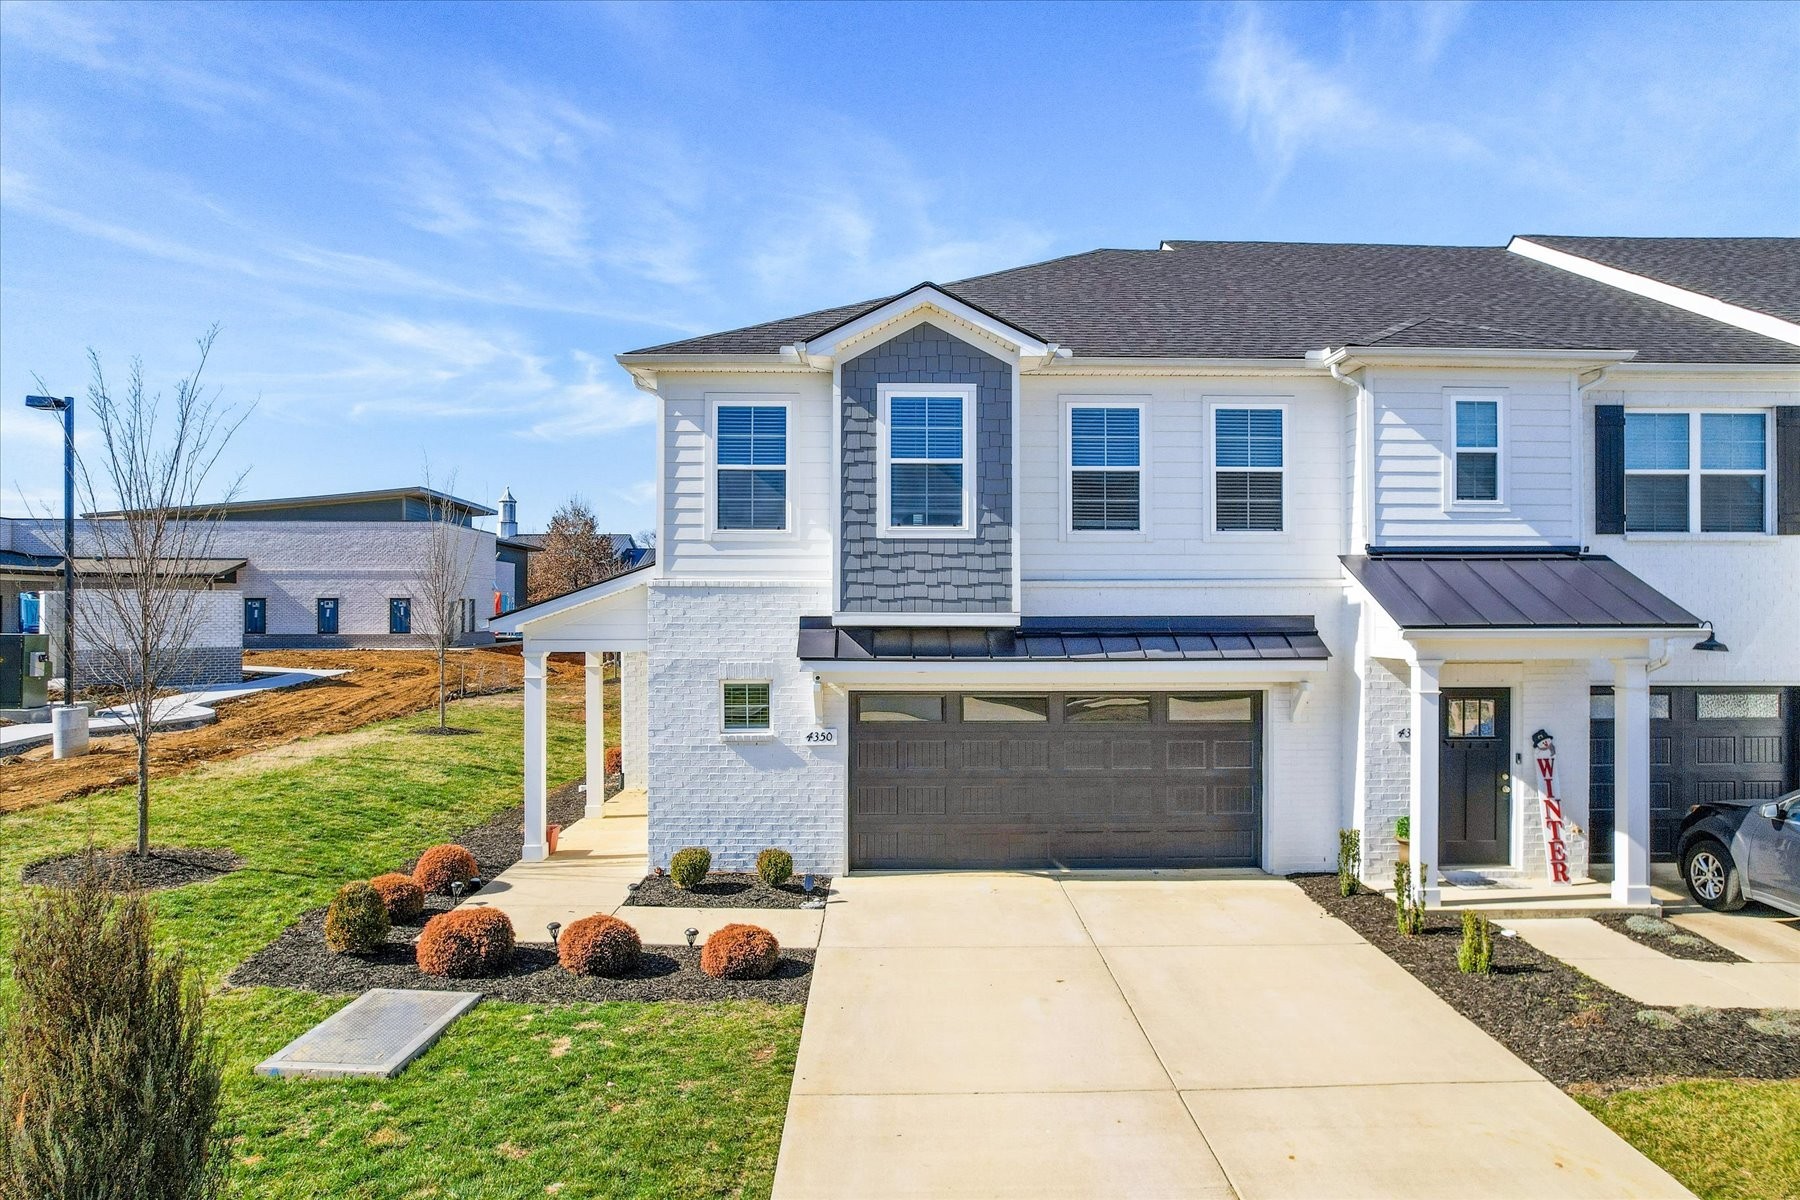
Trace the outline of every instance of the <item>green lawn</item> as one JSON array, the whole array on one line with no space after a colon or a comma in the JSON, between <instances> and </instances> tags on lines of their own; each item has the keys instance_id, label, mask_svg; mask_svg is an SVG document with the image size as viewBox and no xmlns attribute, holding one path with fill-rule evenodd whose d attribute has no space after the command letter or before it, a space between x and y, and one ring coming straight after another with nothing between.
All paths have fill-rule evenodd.
<instances>
[{"instance_id":1,"label":"green lawn","mask_svg":"<svg viewBox=\"0 0 1800 1200\"><path fill-rule=\"evenodd\" d=\"M1786 1200L1800 1195L1800 1081L1765 1082L1692 1080L1653 1088L1620 1092L1604 1098L1576 1097L1584 1106L1704 1200Z\"/></svg>"},{"instance_id":2,"label":"green lawn","mask_svg":"<svg viewBox=\"0 0 1800 1200\"><path fill-rule=\"evenodd\" d=\"M760 1004L608 1004L561 1008L483 1003L457 1023L432 1050L395 1081L270 1081L251 1075L252 1065L345 1002L275 989L216 991L208 1014L228 1053L227 1118L237 1139L234 1194L247 1197L742 1196L769 1193L802 1016L798 1008ZM517 695L459 702L451 719L477 736L429 739L410 732L434 720L428 714L271 751L159 781L153 791L152 838L155 843L231 847L247 860L244 868L217 881L155 894L160 936L186 951L212 987L307 909L326 903L340 884L393 868L425 847L516 803L521 779L520 708ZM121 790L0 817L0 902L19 895L19 869L32 860L88 844L125 845L133 835L134 796ZM551 704L550 770L552 786L581 775L582 740L577 700ZM0 903L0 938L13 915Z\"/></svg>"}]
</instances>

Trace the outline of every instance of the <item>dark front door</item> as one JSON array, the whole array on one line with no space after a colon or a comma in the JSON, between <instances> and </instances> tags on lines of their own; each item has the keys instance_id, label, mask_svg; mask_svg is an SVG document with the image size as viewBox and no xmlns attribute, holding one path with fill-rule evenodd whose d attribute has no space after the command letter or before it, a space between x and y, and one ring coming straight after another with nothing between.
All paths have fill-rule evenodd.
<instances>
[{"instance_id":1,"label":"dark front door","mask_svg":"<svg viewBox=\"0 0 1800 1200\"><path fill-rule=\"evenodd\" d=\"M1486 866L1507 864L1510 857L1511 797L1509 692L1505 689L1445 689L1441 697L1443 726L1440 753L1440 820L1441 866Z\"/></svg>"},{"instance_id":2,"label":"dark front door","mask_svg":"<svg viewBox=\"0 0 1800 1200\"><path fill-rule=\"evenodd\" d=\"M244 622L246 635L266 635L266 598L245 598L244 603Z\"/></svg>"},{"instance_id":3,"label":"dark front door","mask_svg":"<svg viewBox=\"0 0 1800 1200\"><path fill-rule=\"evenodd\" d=\"M858 693L852 696L850 801L851 867L861 869L1256 866L1260 856L1262 761L1261 695L1253 692L998 692Z\"/></svg>"},{"instance_id":4,"label":"dark front door","mask_svg":"<svg viewBox=\"0 0 1800 1200\"><path fill-rule=\"evenodd\" d=\"M317 632L322 635L334 635L338 633L338 600L334 598L318 598L317 603Z\"/></svg>"},{"instance_id":5,"label":"dark front door","mask_svg":"<svg viewBox=\"0 0 1800 1200\"><path fill-rule=\"evenodd\" d=\"M390 598L390 634L411 634L411 621L410 598Z\"/></svg>"}]
</instances>

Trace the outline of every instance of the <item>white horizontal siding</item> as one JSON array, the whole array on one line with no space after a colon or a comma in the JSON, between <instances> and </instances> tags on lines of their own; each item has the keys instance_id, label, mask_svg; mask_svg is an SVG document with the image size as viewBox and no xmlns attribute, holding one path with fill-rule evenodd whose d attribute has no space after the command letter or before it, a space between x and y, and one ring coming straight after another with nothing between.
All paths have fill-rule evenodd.
<instances>
[{"instance_id":1,"label":"white horizontal siding","mask_svg":"<svg viewBox=\"0 0 1800 1200\"><path fill-rule=\"evenodd\" d=\"M832 442L831 391L829 376L746 374L740 375L663 375L658 381L664 409L663 528L658 550L660 567L665 575L688 578L829 580L836 463ZM792 530L759 538L738 532L722 537L710 537L712 486L708 476L708 443L712 427L707 395L762 395L791 402L788 442L788 482Z\"/></svg>"},{"instance_id":2,"label":"white horizontal siding","mask_svg":"<svg viewBox=\"0 0 1800 1200\"><path fill-rule=\"evenodd\" d=\"M1329 380L1197 379L1190 378L1038 379L1024 378L1019 508L1024 582L1084 579L1335 578L1343 545L1345 487L1342 433L1347 391ZM1142 535L1096 535L1069 532L1064 495L1067 451L1063 426L1065 399L1085 395L1142 398L1143 510L1147 527ZM1214 532L1208 469L1212 445L1207 428L1209 408L1234 402L1285 403L1286 530L1276 535Z\"/></svg>"},{"instance_id":3,"label":"white horizontal siding","mask_svg":"<svg viewBox=\"0 0 1800 1200\"><path fill-rule=\"evenodd\" d=\"M1572 400L1573 377L1566 371L1486 371L1476 372L1383 370L1369 375L1374 407L1374 541L1383 545L1502 545L1571 544L1579 539ZM1447 389L1491 389L1501 395L1504 450L1502 504L1460 507L1447 503L1452 434L1447 415Z\"/></svg>"}]
</instances>

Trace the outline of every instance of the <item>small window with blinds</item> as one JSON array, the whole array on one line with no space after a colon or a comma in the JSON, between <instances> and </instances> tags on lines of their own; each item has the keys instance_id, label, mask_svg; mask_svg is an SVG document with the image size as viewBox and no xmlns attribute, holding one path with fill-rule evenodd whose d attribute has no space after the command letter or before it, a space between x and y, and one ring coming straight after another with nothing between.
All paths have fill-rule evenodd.
<instances>
[{"instance_id":1,"label":"small window with blinds","mask_svg":"<svg viewBox=\"0 0 1800 1200\"><path fill-rule=\"evenodd\" d=\"M1070 483L1070 528L1077 532L1135 532L1141 530L1141 407L1134 405L1073 405L1069 406Z\"/></svg>"},{"instance_id":2,"label":"small window with blinds","mask_svg":"<svg viewBox=\"0 0 1800 1200\"><path fill-rule=\"evenodd\" d=\"M784 405L720 404L716 406L715 447L715 529L722 531L784 531L787 527L787 409Z\"/></svg>"},{"instance_id":3,"label":"small window with blinds","mask_svg":"<svg viewBox=\"0 0 1800 1200\"><path fill-rule=\"evenodd\" d=\"M1222 407L1214 409L1213 428L1215 529L1220 532L1281 532L1284 528L1284 412L1278 407Z\"/></svg>"}]
</instances>

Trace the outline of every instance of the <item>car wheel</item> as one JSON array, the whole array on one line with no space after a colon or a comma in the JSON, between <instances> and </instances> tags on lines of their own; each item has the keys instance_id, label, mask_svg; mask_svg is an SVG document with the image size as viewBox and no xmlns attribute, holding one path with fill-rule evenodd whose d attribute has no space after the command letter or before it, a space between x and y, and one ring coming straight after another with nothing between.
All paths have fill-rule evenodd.
<instances>
[{"instance_id":1,"label":"car wheel","mask_svg":"<svg viewBox=\"0 0 1800 1200\"><path fill-rule=\"evenodd\" d=\"M1683 876L1688 890L1695 900L1707 908L1720 911L1732 911L1744 906L1739 872L1729 852L1723 844L1711 838L1703 838L1689 846L1683 856Z\"/></svg>"}]
</instances>

